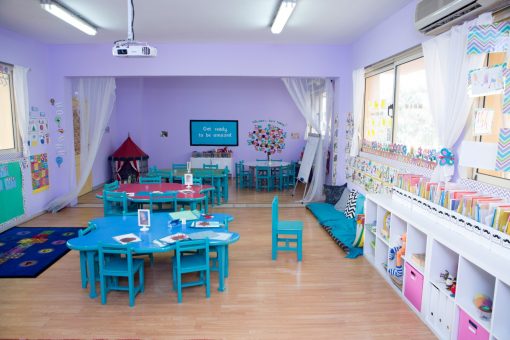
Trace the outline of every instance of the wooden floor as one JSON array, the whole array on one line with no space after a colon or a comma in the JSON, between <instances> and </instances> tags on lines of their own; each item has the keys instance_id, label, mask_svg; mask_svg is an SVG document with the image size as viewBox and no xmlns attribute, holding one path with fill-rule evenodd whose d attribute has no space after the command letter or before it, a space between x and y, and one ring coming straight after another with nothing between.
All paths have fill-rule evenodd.
<instances>
[{"instance_id":1,"label":"wooden floor","mask_svg":"<svg viewBox=\"0 0 510 340\"><path fill-rule=\"evenodd\" d=\"M75 339L306 339L430 339L435 338L429 330L362 257L354 260L345 259L344 254L305 208L280 208L281 219L302 219L305 225L303 263L297 263L295 254L281 253L276 261L271 260L270 208L213 208L218 212L228 212L236 217L230 228L241 235L240 241L230 247L231 274L226 281L226 292L217 292L217 273L213 273L211 297L206 299L203 287L186 288L183 293L183 304L177 304L177 298L171 287L170 255L158 254L154 267L146 266L146 292L138 296L134 308L128 307L128 295L124 292L109 293L107 305L101 305L99 299L89 299L87 290L81 289L78 252L71 251L36 279L0 279L0 338ZM89 219L102 214L101 208L68 208L57 214L47 214L28 222L25 226L84 226Z\"/></svg>"}]
</instances>

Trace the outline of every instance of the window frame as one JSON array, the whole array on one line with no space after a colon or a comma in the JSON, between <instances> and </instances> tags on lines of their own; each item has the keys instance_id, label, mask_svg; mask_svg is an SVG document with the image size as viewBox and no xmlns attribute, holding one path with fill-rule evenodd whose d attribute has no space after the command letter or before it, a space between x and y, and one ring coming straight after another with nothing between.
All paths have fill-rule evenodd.
<instances>
[{"instance_id":1,"label":"window frame","mask_svg":"<svg viewBox=\"0 0 510 340\"><path fill-rule=\"evenodd\" d=\"M411 48L374 64L370 65L365 68L365 77L363 105L363 118L361 122L362 126L362 141L365 139L365 121L366 116L365 105L367 97L366 88L366 84L367 78L392 70L393 70L393 101L391 105L393 106L392 110L391 143L394 143L395 139L395 115L396 117L395 105L397 98L397 84L398 76L397 71L398 67L402 65L424 57L422 46L421 44ZM362 142L361 141L360 151L364 152L371 151L364 149Z\"/></svg>"},{"instance_id":2,"label":"window frame","mask_svg":"<svg viewBox=\"0 0 510 340\"><path fill-rule=\"evenodd\" d=\"M0 66L5 66L9 68L10 78L10 89L9 89L11 100L11 107L12 127L14 144L14 148L6 149L0 149L0 157L10 159L18 158L17 157L22 151L22 144L18 124L16 112L16 105L14 95L14 88L13 84L14 82L13 75L13 71L14 65L0 61Z\"/></svg>"}]
</instances>

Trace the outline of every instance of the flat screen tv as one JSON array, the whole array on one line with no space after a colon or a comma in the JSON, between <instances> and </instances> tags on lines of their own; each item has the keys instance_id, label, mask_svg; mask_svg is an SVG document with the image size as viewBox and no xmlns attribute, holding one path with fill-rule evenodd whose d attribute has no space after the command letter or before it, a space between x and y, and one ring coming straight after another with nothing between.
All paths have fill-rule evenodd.
<instances>
[{"instance_id":1,"label":"flat screen tv","mask_svg":"<svg viewBox=\"0 0 510 340\"><path fill-rule=\"evenodd\" d=\"M238 146L238 120L190 120L190 146Z\"/></svg>"}]
</instances>

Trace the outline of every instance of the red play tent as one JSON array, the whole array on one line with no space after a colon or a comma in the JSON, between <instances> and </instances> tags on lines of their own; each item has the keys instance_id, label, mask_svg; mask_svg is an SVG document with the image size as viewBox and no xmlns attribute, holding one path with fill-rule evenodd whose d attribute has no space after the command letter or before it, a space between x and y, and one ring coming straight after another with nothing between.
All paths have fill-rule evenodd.
<instances>
[{"instance_id":1,"label":"red play tent","mask_svg":"<svg viewBox=\"0 0 510 340\"><path fill-rule=\"evenodd\" d=\"M135 144L128 134L127 138L123 143L109 158L111 165L113 178L122 182L128 181L132 182L136 182L141 175L147 173L148 169L148 160L149 156Z\"/></svg>"}]
</instances>

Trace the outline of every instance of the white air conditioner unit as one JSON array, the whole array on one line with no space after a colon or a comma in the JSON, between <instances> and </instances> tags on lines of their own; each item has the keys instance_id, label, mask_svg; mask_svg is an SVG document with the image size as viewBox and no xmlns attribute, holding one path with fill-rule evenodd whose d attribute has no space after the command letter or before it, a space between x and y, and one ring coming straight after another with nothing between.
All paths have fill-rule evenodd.
<instances>
[{"instance_id":1,"label":"white air conditioner unit","mask_svg":"<svg viewBox=\"0 0 510 340\"><path fill-rule=\"evenodd\" d=\"M420 0L416 7L415 16L415 25L418 30L425 34L433 35L441 33L447 30L452 26L474 18L480 14L486 12L493 12L509 6L509 0Z\"/></svg>"}]
</instances>

